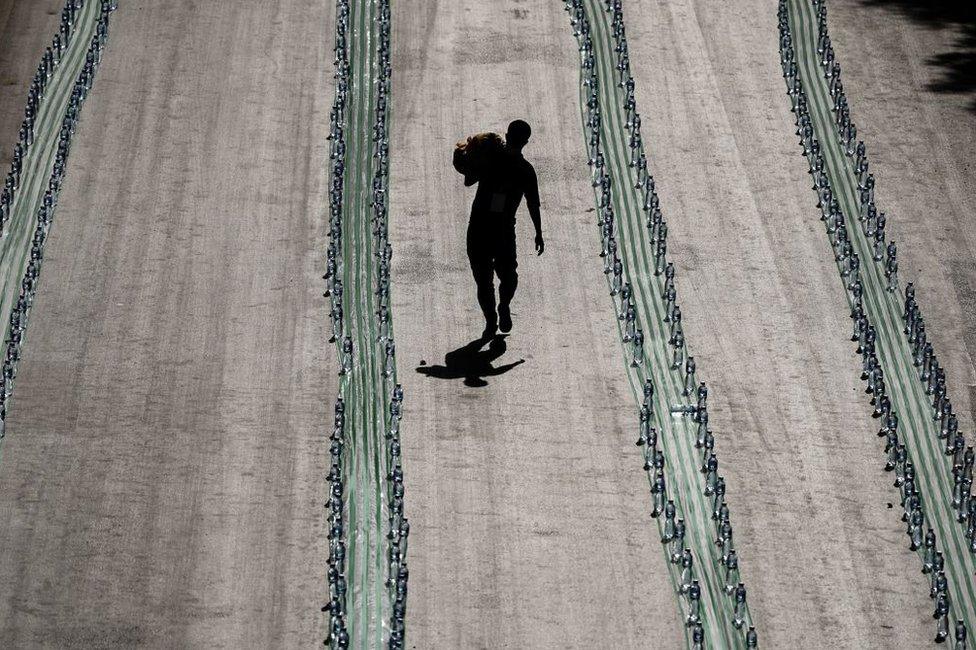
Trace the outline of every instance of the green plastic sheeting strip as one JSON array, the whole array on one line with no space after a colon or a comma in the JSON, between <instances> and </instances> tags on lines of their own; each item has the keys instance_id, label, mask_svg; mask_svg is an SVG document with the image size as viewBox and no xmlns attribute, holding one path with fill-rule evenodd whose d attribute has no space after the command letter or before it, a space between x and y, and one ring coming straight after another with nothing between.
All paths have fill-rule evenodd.
<instances>
[{"instance_id":1,"label":"green plastic sheeting strip","mask_svg":"<svg viewBox=\"0 0 976 650\"><path fill-rule=\"evenodd\" d=\"M339 396L344 400L346 420L342 467L345 490L344 517L347 553L344 573L347 584L347 625L351 649L383 649L389 637L392 602L386 582L390 504L386 478L389 456L385 437L391 389L396 383L395 367L390 378L384 374L385 349L378 341L375 292L379 275L376 263L376 244L372 230L372 181L377 168L371 136L377 101L376 81L381 73L377 47L379 38L378 3L374 0L354 0L350 3L348 41L350 76L345 122L346 141L340 254L344 334L353 340L353 362L351 370L340 378ZM336 340L337 360L342 367L342 338Z\"/></svg>"},{"instance_id":2,"label":"green plastic sheeting strip","mask_svg":"<svg viewBox=\"0 0 976 650\"><path fill-rule=\"evenodd\" d=\"M812 1L788 0L786 4L798 66L798 74L808 98L810 115L816 138L820 143L825 160L827 174L846 221L854 249L862 261L860 277L864 288L863 299L864 311L877 333L877 355L883 371L893 411L900 415L899 429L901 438L916 469L916 477L927 522L936 532L940 550L944 556L950 596L950 629L955 620L964 620L971 635L976 629L976 591L974 563L966 542L964 525L957 524L952 503L952 460L942 452L939 437L939 423L933 420L931 403L921 384L904 331L902 295L900 289L889 293L881 264L872 260L872 248L856 219L860 211L854 165L844 151L832 117L833 101L817 55L818 24ZM887 231L889 235L892 221L889 216ZM853 304L853 296L847 291L848 300Z\"/></svg>"},{"instance_id":3,"label":"green plastic sheeting strip","mask_svg":"<svg viewBox=\"0 0 976 650\"><path fill-rule=\"evenodd\" d=\"M701 451L695 448L697 425L686 416L672 417L671 407L688 403L690 398L683 395L683 372L671 369L669 337L664 320L666 306L663 297L663 276L654 276L653 251L645 231L640 192L635 188L637 173L629 164L630 158L622 91L617 87L614 46L609 13L598 0L584 0L583 5L591 26L602 116L600 140L612 186L612 202L616 219L616 234L624 269L624 281L631 284L639 322L644 333L643 362L638 368L631 365L632 353L629 345L623 345L623 362L637 404L642 402L644 380L650 377L654 383L654 424L658 431L658 442L665 456L665 473L669 496L675 503L677 516L686 522L686 546L694 553L696 577L702 588L702 623L706 647L745 648L745 630L754 624L747 606L741 630L733 626L733 601L725 591L725 568L721 558L721 550L715 543L715 525L711 517L711 498L704 495L705 478L701 471ZM687 611L684 597L677 595L681 568L666 561L683 620ZM581 79L581 110L585 136L587 89ZM623 344L624 331L618 320L618 330ZM692 648L691 635L686 633L686 644ZM663 532L663 517L658 517L659 530ZM635 439L638 430L635 416Z\"/></svg>"}]
</instances>

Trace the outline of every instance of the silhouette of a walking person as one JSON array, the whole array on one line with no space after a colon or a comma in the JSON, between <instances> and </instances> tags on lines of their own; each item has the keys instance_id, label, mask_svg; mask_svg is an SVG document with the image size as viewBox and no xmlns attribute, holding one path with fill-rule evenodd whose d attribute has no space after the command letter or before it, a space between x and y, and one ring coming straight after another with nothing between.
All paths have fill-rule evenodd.
<instances>
[{"instance_id":1,"label":"silhouette of a walking person","mask_svg":"<svg viewBox=\"0 0 976 650\"><path fill-rule=\"evenodd\" d=\"M467 235L467 253L477 288L477 298L485 319L484 339L494 336L498 330L509 332L512 326L510 305L518 284L515 230L515 216L524 196L535 230L535 249L540 256L544 250L537 179L534 168L521 154L532 131L526 121L514 120L508 127L504 142L496 134L484 134L470 138L455 150L454 165L465 177L465 186L478 185L472 206ZM499 279L497 310L494 283L496 273Z\"/></svg>"}]
</instances>

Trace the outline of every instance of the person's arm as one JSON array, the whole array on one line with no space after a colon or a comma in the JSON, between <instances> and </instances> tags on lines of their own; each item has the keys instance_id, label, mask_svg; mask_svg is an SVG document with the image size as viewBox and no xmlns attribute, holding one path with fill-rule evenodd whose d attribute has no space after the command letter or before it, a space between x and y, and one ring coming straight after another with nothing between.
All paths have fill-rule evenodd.
<instances>
[{"instance_id":1,"label":"person's arm","mask_svg":"<svg viewBox=\"0 0 976 650\"><path fill-rule=\"evenodd\" d=\"M535 229L535 247L539 256L544 252L544 241L542 233L542 229L540 209L540 201L538 187L537 177L534 170L530 165L525 191L526 204Z\"/></svg>"}]
</instances>

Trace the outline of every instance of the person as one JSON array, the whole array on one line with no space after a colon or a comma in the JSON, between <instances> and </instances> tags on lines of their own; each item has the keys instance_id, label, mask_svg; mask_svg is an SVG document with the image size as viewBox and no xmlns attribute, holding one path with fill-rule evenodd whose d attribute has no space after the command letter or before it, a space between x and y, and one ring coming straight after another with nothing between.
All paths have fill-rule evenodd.
<instances>
[{"instance_id":1,"label":"person","mask_svg":"<svg viewBox=\"0 0 976 650\"><path fill-rule=\"evenodd\" d=\"M467 147L460 144L455 151L455 168L465 176L465 186L478 185L472 206L466 241L466 248L477 289L477 298L485 319L483 338L491 338L499 329L505 334L512 329L510 305L518 284L515 230L515 215L524 197L535 231L535 249L540 256L544 250L537 179L533 166L521 154L531 135L530 125L522 120L514 120L508 127L504 142L498 136L488 135L469 138ZM499 279L497 309L494 282L496 273ZM476 144L477 155L465 155L465 148L474 149Z\"/></svg>"}]
</instances>

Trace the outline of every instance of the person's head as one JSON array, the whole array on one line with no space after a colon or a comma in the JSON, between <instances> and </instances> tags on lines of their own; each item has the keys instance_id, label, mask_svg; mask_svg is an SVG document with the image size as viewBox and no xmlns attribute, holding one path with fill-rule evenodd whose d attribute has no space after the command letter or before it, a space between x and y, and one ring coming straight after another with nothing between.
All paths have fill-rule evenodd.
<instances>
[{"instance_id":1,"label":"person's head","mask_svg":"<svg viewBox=\"0 0 976 650\"><path fill-rule=\"evenodd\" d=\"M506 135L506 144L512 149L516 151L520 151L528 141L531 134L531 129L528 123L522 120L515 120L509 124Z\"/></svg>"}]
</instances>

